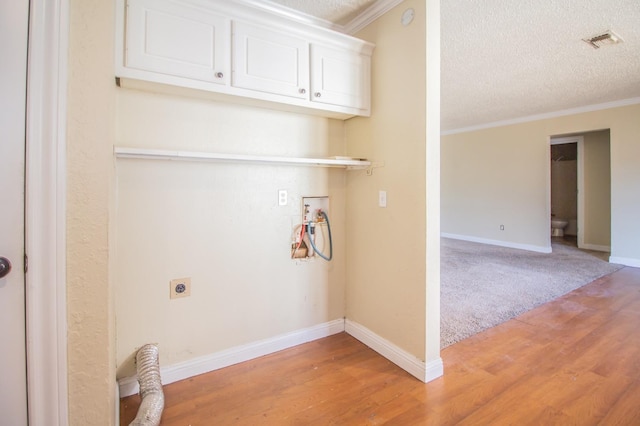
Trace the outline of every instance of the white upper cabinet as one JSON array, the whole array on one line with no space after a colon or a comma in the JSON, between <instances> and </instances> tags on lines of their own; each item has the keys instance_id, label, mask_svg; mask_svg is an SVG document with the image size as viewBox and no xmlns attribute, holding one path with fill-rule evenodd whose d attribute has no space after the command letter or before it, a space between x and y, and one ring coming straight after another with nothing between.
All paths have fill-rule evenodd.
<instances>
[{"instance_id":1,"label":"white upper cabinet","mask_svg":"<svg viewBox=\"0 0 640 426\"><path fill-rule=\"evenodd\" d=\"M230 19L207 10L167 0L127 0L125 66L136 69L226 85L229 81L230 69L229 45L230 41Z\"/></svg>"},{"instance_id":2,"label":"white upper cabinet","mask_svg":"<svg viewBox=\"0 0 640 426\"><path fill-rule=\"evenodd\" d=\"M116 0L116 76L123 87L209 97L215 100L240 102L259 106L344 119L358 115L366 116L370 115L370 60L374 45L341 33L300 22L251 0Z\"/></svg>"},{"instance_id":3,"label":"white upper cabinet","mask_svg":"<svg viewBox=\"0 0 640 426\"><path fill-rule=\"evenodd\" d=\"M370 56L349 50L330 48L313 44L311 48L311 100L315 102L351 107L361 110L370 110Z\"/></svg>"},{"instance_id":4,"label":"white upper cabinet","mask_svg":"<svg viewBox=\"0 0 640 426\"><path fill-rule=\"evenodd\" d=\"M302 39L243 22L233 22L232 65L233 63L232 86L304 99L308 99L309 75L309 49L308 42Z\"/></svg>"}]
</instances>

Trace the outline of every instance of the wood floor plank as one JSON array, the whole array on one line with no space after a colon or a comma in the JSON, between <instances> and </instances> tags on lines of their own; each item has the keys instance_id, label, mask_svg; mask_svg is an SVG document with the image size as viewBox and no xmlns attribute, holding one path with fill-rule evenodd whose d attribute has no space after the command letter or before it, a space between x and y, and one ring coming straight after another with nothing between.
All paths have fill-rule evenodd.
<instances>
[{"instance_id":1,"label":"wood floor plank","mask_svg":"<svg viewBox=\"0 0 640 426\"><path fill-rule=\"evenodd\" d=\"M624 268L538 308L444 349L441 353L446 375L427 384L422 383L347 334L343 333L253 360L165 386L166 407L162 419L163 426L210 425L482 425L488 424L595 425L640 425L640 335L637 331L640 321L640 268ZM121 424L126 425L134 418L139 404L138 395L121 399Z\"/></svg>"},{"instance_id":2,"label":"wood floor plank","mask_svg":"<svg viewBox=\"0 0 640 426\"><path fill-rule=\"evenodd\" d=\"M629 388L633 381L624 376L617 376L613 377L601 377L590 386L582 388L575 398L564 398L561 402L563 406L556 406L570 418L584 418L594 424L602 422L602 421L612 407L617 403L620 398Z\"/></svg>"},{"instance_id":3,"label":"wood floor plank","mask_svg":"<svg viewBox=\"0 0 640 426\"><path fill-rule=\"evenodd\" d=\"M601 423L603 425L640 425L640 410L638 406L640 397L640 385L637 381L633 383L607 412Z\"/></svg>"}]
</instances>

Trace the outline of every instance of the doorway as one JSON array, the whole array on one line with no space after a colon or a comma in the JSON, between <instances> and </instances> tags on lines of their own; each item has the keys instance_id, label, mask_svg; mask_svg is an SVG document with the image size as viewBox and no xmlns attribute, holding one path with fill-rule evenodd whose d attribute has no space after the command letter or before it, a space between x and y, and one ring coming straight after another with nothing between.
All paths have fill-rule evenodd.
<instances>
[{"instance_id":1,"label":"doorway","mask_svg":"<svg viewBox=\"0 0 640 426\"><path fill-rule=\"evenodd\" d=\"M577 246L578 232L582 230L578 225L578 218L583 216L583 212L578 210L578 205L584 206L578 202L578 176L582 174L581 167L579 171L578 152L582 149L583 139L582 136L575 137L551 138L551 164L550 168L551 178L551 223L552 241L561 241ZM561 227L553 227L557 223L565 224Z\"/></svg>"},{"instance_id":2,"label":"doorway","mask_svg":"<svg viewBox=\"0 0 640 426\"><path fill-rule=\"evenodd\" d=\"M564 219L567 223L563 233L569 237L563 239L565 243L573 238L578 248L602 252L611 252L611 188L610 131L603 130L551 137L550 160L550 220Z\"/></svg>"}]
</instances>

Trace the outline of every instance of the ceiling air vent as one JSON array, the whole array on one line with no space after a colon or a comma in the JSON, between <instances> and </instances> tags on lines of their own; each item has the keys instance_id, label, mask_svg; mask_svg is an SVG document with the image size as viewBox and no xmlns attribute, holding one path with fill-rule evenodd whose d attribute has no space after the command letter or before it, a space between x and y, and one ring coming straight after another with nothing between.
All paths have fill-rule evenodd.
<instances>
[{"instance_id":1,"label":"ceiling air vent","mask_svg":"<svg viewBox=\"0 0 640 426\"><path fill-rule=\"evenodd\" d=\"M616 44L624 42L621 37L610 30L609 30L601 34L591 37L592 38L583 39L583 41L587 43L595 49L599 49L601 47Z\"/></svg>"}]
</instances>

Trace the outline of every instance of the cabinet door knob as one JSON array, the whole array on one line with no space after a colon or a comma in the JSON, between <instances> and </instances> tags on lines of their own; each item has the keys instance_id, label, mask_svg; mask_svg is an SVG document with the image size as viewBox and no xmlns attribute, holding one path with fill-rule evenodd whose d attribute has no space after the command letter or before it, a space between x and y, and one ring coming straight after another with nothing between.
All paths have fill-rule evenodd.
<instances>
[{"instance_id":1,"label":"cabinet door knob","mask_svg":"<svg viewBox=\"0 0 640 426\"><path fill-rule=\"evenodd\" d=\"M11 263L8 259L4 257L0 257L0 278L2 278L9 274L11 270Z\"/></svg>"},{"instance_id":2,"label":"cabinet door knob","mask_svg":"<svg viewBox=\"0 0 640 426\"><path fill-rule=\"evenodd\" d=\"M304 94L306 93L306 89L305 88L301 88L298 90L300 94Z\"/></svg>"},{"instance_id":3,"label":"cabinet door knob","mask_svg":"<svg viewBox=\"0 0 640 426\"><path fill-rule=\"evenodd\" d=\"M224 76L225 75L221 72L218 72L214 75L218 78L223 78Z\"/></svg>"},{"instance_id":4,"label":"cabinet door knob","mask_svg":"<svg viewBox=\"0 0 640 426\"><path fill-rule=\"evenodd\" d=\"M314 96L315 94L315 98L316 96L317 98L321 97L321 93L319 92L315 92Z\"/></svg>"}]
</instances>

